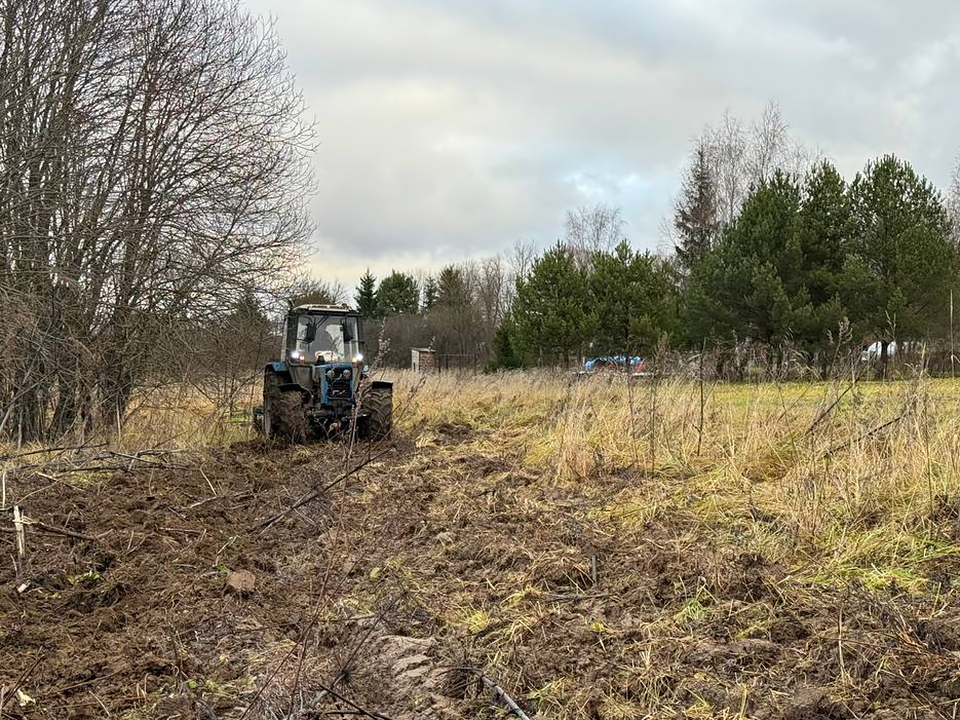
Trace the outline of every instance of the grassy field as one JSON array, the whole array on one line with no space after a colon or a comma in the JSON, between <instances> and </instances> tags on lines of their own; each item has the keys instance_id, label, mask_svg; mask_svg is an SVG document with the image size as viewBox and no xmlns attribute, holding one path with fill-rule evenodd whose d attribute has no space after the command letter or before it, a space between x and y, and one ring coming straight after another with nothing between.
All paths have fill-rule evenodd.
<instances>
[{"instance_id":1,"label":"grassy field","mask_svg":"<svg viewBox=\"0 0 960 720\"><path fill-rule=\"evenodd\" d=\"M893 383L714 385L669 380L626 383L617 379L571 383L561 376L520 374L484 377L461 382L453 377L429 378L415 394L402 425L409 432L420 433L418 443L430 443L430 425L460 424L479 430L520 466L545 473L555 485L589 488L592 481L605 476L631 477L634 483L609 500L605 513L610 521L629 529L671 509L684 509L719 538L735 535L742 546L764 552L774 561L804 565L803 576L812 582L856 579L876 588L893 581L917 590L928 583L924 564L960 552L930 519L953 511L960 483L957 464L960 451L960 382L928 379Z\"/></svg>"},{"instance_id":2,"label":"grassy field","mask_svg":"<svg viewBox=\"0 0 960 720\"><path fill-rule=\"evenodd\" d=\"M51 525L110 531L109 561L54 536L31 560L46 573L4 617L31 632L4 636L18 670L35 656L55 654L27 691L38 703L22 710L29 717L88 717L80 711L59 714L49 688L67 688L77 709L94 703L71 695L93 672L114 672L95 699L120 717L280 717L330 686L395 720L505 717L505 706L462 667L476 668L497 681L531 717L560 720L954 718L960 708L960 478L958 474L960 383L921 377L904 382L734 385L683 379L572 378L569 374L527 372L472 377L395 375L395 440L373 447L336 442L286 448L253 440L240 406L232 416L195 397L143 403L121 432L126 447L178 444L200 459L179 469L149 469L57 489L41 478L28 511ZM304 513L293 513L261 533L256 523L375 451L376 459ZM257 593L243 600L223 591L223 573L244 568L257 574ZM77 643L96 643L106 658L94 670L75 660ZM177 667L141 660L166 655L170 637L177 638ZM35 492L25 479L10 490L20 496Z\"/></svg>"},{"instance_id":3,"label":"grassy field","mask_svg":"<svg viewBox=\"0 0 960 720\"><path fill-rule=\"evenodd\" d=\"M472 637L483 634L482 649L547 717L588 718L705 717L864 717L889 710L891 717L954 717L960 665L929 650L960 650L960 625L955 609L960 563L960 478L958 472L960 383L922 378L896 383L705 385L690 380L594 380L573 383L563 376L516 374L459 381L452 377L427 380L412 398L403 426L423 448L460 427L465 441L451 448L439 442L440 466L488 467L488 471L467 474L435 512L435 521L477 513L477 497L510 516L505 535L472 529L469 535L489 541L487 558L523 558L524 571L490 574L488 587L447 598L458 610L446 612L447 621ZM895 702L889 686L929 668L940 683L955 683L944 697L913 685ZM560 661L567 652L587 658L605 671L584 683L581 667ZM559 620L582 629L567 637L531 637Z\"/></svg>"}]
</instances>

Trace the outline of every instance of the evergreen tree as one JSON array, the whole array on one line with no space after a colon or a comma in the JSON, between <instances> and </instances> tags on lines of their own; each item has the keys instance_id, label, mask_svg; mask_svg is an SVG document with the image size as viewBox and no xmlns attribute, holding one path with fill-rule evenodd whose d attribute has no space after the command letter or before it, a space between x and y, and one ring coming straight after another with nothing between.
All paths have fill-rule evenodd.
<instances>
[{"instance_id":1,"label":"evergreen tree","mask_svg":"<svg viewBox=\"0 0 960 720\"><path fill-rule=\"evenodd\" d=\"M413 276L402 272L394 271L381 281L376 293L378 309L383 316L410 314L415 314L419 312L420 290L418 284Z\"/></svg>"},{"instance_id":2,"label":"evergreen tree","mask_svg":"<svg viewBox=\"0 0 960 720\"><path fill-rule=\"evenodd\" d=\"M588 285L591 298L591 323L595 354L629 354L654 351L661 337L675 335L678 330L677 305L677 289L675 271L666 263L648 253L634 253L627 241L622 241L613 251L594 254Z\"/></svg>"},{"instance_id":3,"label":"evergreen tree","mask_svg":"<svg viewBox=\"0 0 960 720\"><path fill-rule=\"evenodd\" d=\"M850 248L849 244L852 231L852 216L846 184L833 165L825 161L813 168L804 183L802 203L799 215L798 238L802 256L799 278L808 295L809 303L797 309L794 320L794 336L810 354L824 347L828 337L836 333L843 318L848 316L848 310L842 301L844 264ZM821 353L824 370L826 366L826 353Z\"/></svg>"},{"instance_id":4,"label":"evergreen tree","mask_svg":"<svg viewBox=\"0 0 960 720\"><path fill-rule=\"evenodd\" d=\"M950 238L950 223L940 194L929 181L918 175L909 164L890 154L869 164L855 179L850 190L854 227L851 246L853 255L847 263L845 275L846 293L857 327L865 334L882 342L881 362L886 365L888 341L922 338L942 316L957 269L956 249Z\"/></svg>"},{"instance_id":5,"label":"evergreen tree","mask_svg":"<svg viewBox=\"0 0 960 720\"><path fill-rule=\"evenodd\" d=\"M442 269L437 280L437 297L436 302L440 305L447 307L458 308L470 303L471 299L468 284L461 269L452 264Z\"/></svg>"},{"instance_id":6,"label":"evergreen tree","mask_svg":"<svg viewBox=\"0 0 960 720\"><path fill-rule=\"evenodd\" d=\"M439 286L436 279L433 275L428 275L424 281L423 294L423 309L427 311L431 310L437 303L439 299Z\"/></svg>"},{"instance_id":7,"label":"evergreen tree","mask_svg":"<svg viewBox=\"0 0 960 720\"><path fill-rule=\"evenodd\" d=\"M676 205L674 213L674 225L677 235L675 247L678 263L683 272L687 272L710 251L719 234L720 222L717 204L717 192L706 145L701 141L694 152L692 165L688 170L682 186L681 196Z\"/></svg>"},{"instance_id":8,"label":"evergreen tree","mask_svg":"<svg viewBox=\"0 0 960 720\"><path fill-rule=\"evenodd\" d=\"M514 345L514 339L516 335L516 326L509 314L495 330L492 343L493 347L493 358L491 364L491 369L514 369L523 366Z\"/></svg>"},{"instance_id":9,"label":"evergreen tree","mask_svg":"<svg viewBox=\"0 0 960 720\"><path fill-rule=\"evenodd\" d=\"M475 295L470 276L460 267L451 265L443 268L437 279L437 297L435 305L444 324L444 332L438 336L440 349L467 355L476 351L480 321L474 299Z\"/></svg>"},{"instance_id":10,"label":"evergreen tree","mask_svg":"<svg viewBox=\"0 0 960 720\"><path fill-rule=\"evenodd\" d=\"M378 301L376 287L376 277L372 274L368 268L365 273L360 279L357 291L354 297L357 309L363 317L372 319L380 316L378 305Z\"/></svg>"},{"instance_id":11,"label":"evergreen tree","mask_svg":"<svg viewBox=\"0 0 960 720\"><path fill-rule=\"evenodd\" d=\"M589 345L588 297L586 279L577 266L570 250L558 243L534 262L528 277L517 281L514 314L516 329L513 346L524 357L534 362L540 359L569 362L570 356Z\"/></svg>"},{"instance_id":12,"label":"evergreen tree","mask_svg":"<svg viewBox=\"0 0 960 720\"><path fill-rule=\"evenodd\" d=\"M802 277L803 257L799 234L800 187L788 176L777 171L769 183L762 183L745 201L740 216L728 227L716 249L694 266L688 296L688 312L694 339L711 336L729 339L754 339L769 344L778 344L792 337L796 318L809 311L810 300Z\"/></svg>"}]
</instances>

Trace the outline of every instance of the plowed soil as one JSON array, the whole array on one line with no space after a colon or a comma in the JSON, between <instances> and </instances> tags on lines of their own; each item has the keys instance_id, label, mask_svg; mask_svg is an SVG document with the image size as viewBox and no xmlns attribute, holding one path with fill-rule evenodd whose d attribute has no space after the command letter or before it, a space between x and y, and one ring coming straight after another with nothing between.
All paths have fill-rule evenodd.
<instances>
[{"instance_id":1,"label":"plowed soil","mask_svg":"<svg viewBox=\"0 0 960 720\"><path fill-rule=\"evenodd\" d=\"M250 443L153 468L82 478L11 480L7 491L34 521L96 538L95 542L27 527L28 564L18 578L14 572L14 534L0 533L0 682L6 694L2 716L17 718L265 718L376 717L398 719L504 717L510 711L479 679L481 673L496 681L531 718L754 718L758 719L955 718L960 698L960 611L953 605L957 558L930 564L930 593L801 582L798 567L784 567L745 547L739 532L718 533L683 506L617 519L609 498L642 484L651 498L684 480L619 471L580 483L560 483L512 458L501 441L469 426L443 425L395 442L357 447L348 460L341 442L286 448ZM380 458L264 530L260 523L369 456L384 452Z\"/></svg>"}]
</instances>

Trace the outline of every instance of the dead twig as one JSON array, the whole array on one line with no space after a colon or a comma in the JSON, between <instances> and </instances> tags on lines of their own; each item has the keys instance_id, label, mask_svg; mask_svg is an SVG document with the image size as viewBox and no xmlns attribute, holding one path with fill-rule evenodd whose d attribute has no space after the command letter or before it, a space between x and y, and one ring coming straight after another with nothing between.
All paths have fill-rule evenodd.
<instances>
[{"instance_id":1,"label":"dead twig","mask_svg":"<svg viewBox=\"0 0 960 720\"><path fill-rule=\"evenodd\" d=\"M24 670L14 685L9 695L0 698L0 717L2 717L3 709L11 698L15 697L23 684L41 662L43 658L43 648L41 648L40 653L34 663L28 669Z\"/></svg>"},{"instance_id":2,"label":"dead twig","mask_svg":"<svg viewBox=\"0 0 960 720\"><path fill-rule=\"evenodd\" d=\"M257 527L261 533L296 509L318 498L331 488L345 480L369 464L390 452L395 448L391 445L380 452L369 457L333 480L319 488L303 496L286 509L262 522Z\"/></svg>"},{"instance_id":3,"label":"dead twig","mask_svg":"<svg viewBox=\"0 0 960 720\"><path fill-rule=\"evenodd\" d=\"M887 421L856 437L832 447L827 450L821 455L820 460L828 457L863 440L867 439L877 434L899 422L905 417L905 413L897 416Z\"/></svg>"},{"instance_id":4,"label":"dead twig","mask_svg":"<svg viewBox=\"0 0 960 720\"><path fill-rule=\"evenodd\" d=\"M42 531L54 534L92 542L98 542L97 538L90 535L48 525L42 522L27 517L21 513L20 516L20 522L24 525L28 525ZM16 517L17 513L17 509L15 506L15 513L14 522L16 526L17 521Z\"/></svg>"},{"instance_id":5,"label":"dead twig","mask_svg":"<svg viewBox=\"0 0 960 720\"><path fill-rule=\"evenodd\" d=\"M819 426L822 421L828 417L831 413L840 403L843 399L856 385L856 376L852 381L840 392L830 405L829 405L820 413L806 430L800 437L802 438L809 435Z\"/></svg>"},{"instance_id":6,"label":"dead twig","mask_svg":"<svg viewBox=\"0 0 960 720\"><path fill-rule=\"evenodd\" d=\"M0 461L11 460L34 455L77 450L92 449L105 447L106 443L101 443L94 445L84 445L62 446L50 448L44 448L20 453L0 455Z\"/></svg>"},{"instance_id":7,"label":"dead twig","mask_svg":"<svg viewBox=\"0 0 960 720\"><path fill-rule=\"evenodd\" d=\"M393 720L390 717L377 712L367 710L337 692L331 688L318 683L320 688L332 697L350 706L355 712L351 714L357 714L378 720ZM523 716L528 720L530 719Z\"/></svg>"},{"instance_id":8,"label":"dead twig","mask_svg":"<svg viewBox=\"0 0 960 720\"><path fill-rule=\"evenodd\" d=\"M493 692L515 715L523 720L530 720L529 716L520 707L498 683L484 674L476 668L466 667L459 669L475 673L478 677L481 683Z\"/></svg>"}]
</instances>

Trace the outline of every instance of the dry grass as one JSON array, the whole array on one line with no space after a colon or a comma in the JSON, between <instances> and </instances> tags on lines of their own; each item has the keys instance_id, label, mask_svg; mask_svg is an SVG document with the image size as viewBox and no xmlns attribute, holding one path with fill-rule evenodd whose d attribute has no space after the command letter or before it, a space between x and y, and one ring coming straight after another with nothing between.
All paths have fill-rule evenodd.
<instances>
[{"instance_id":1,"label":"dry grass","mask_svg":"<svg viewBox=\"0 0 960 720\"><path fill-rule=\"evenodd\" d=\"M707 385L701 420L701 386L696 380L626 381L599 378L573 383L567 375L521 373L473 378L431 377L412 395L401 425L425 453L406 470L432 490L422 514L423 532L454 531L457 541L434 551L433 566L424 566L424 545L393 549L389 563L415 585L419 600L439 615L446 627L545 717L618 719L684 716L700 718L781 717L770 709L796 706L794 717L863 717L892 706L904 717L934 717L949 699L926 695L922 684L960 677L960 666L923 639L927 622L958 630L956 569L960 563L959 383L923 378L897 383ZM904 667L915 668L903 702L891 700L889 673L906 679ZM805 684L824 696L803 706ZM401 374L398 386L410 388L420 379ZM372 499L390 490L376 483L368 489Z\"/></svg>"},{"instance_id":2,"label":"dry grass","mask_svg":"<svg viewBox=\"0 0 960 720\"><path fill-rule=\"evenodd\" d=\"M700 385L686 380L624 382L618 378L572 382L564 375L520 373L472 378L430 377L416 393L402 426L428 444L432 427L461 425L483 433L476 442L496 444L498 454L519 459L521 466L546 473L557 486L574 486L589 494L591 482L608 475L630 476L634 482L606 502L605 516L624 527L641 526L666 508L685 508L716 532L744 534L779 561L806 562L818 558L816 575L862 575L873 583L910 578L917 565L959 551L950 543L930 540L931 520L958 493L960 382L926 379L898 383L706 385L701 433ZM396 378L402 388L415 382L411 375Z\"/></svg>"},{"instance_id":3,"label":"dry grass","mask_svg":"<svg viewBox=\"0 0 960 720\"><path fill-rule=\"evenodd\" d=\"M317 581L320 567L348 564L325 555L339 542L357 566L339 579L322 627L331 647L351 646L347 620L376 614L390 597L403 599L383 621L383 633L435 640L437 666L477 666L496 679L534 716L562 720L643 720L647 718L953 718L960 705L960 586L960 490L958 482L960 383L923 378L897 383L702 385L694 379L573 381L569 375L540 372L468 377L394 374L397 454L371 465L307 518L290 516L269 535L275 572L263 568L265 612L290 613L282 598ZM172 413L170 398L144 404L123 429L124 442L158 446L165 437L187 445L224 444L248 434L247 426L184 393ZM244 490L243 474L268 476L284 497L301 494L289 478L337 473L339 446L284 449L253 443L234 451L238 470L223 467L220 483ZM373 652L359 655L346 689L385 711L407 702L396 681L390 698L377 693L388 673ZM502 718L504 710L483 691L447 688L463 717ZM270 661L247 662L243 673L263 678L287 645L260 647Z\"/></svg>"},{"instance_id":4,"label":"dry grass","mask_svg":"<svg viewBox=\"0 0 960 720\"><path fill-rule=\"evenodd\" d=\"M401 372L388 374L396 383L396 424L424 449L434 445L438 429L461 428L474 435L470 447L479 456L494 456L541 474L554 485L593 495L591 482L606 476L630 477L632 481L591 512L623 531L641 527L665 513L682 509L718 535L734 534L775 561L801 565L812 582L842 578L879 586L894 580L914 589L923 585L923 564L960 552L952 541L942 538L931 519L957 511L960 446L960 382L922 378L898 383L802 383L746 385L706 384L701 420L701 385L694 379L624 381L616 377L575 381L566 373L529 372L482 376L420 376ZM172 388L138 398L120 433L120 445L128 448L221 446L254 437L249 414L259 395L255 388L230 413L191 390Z\"/></svg>"}]
</instances>

